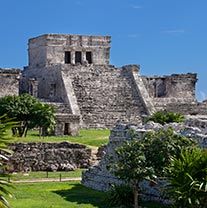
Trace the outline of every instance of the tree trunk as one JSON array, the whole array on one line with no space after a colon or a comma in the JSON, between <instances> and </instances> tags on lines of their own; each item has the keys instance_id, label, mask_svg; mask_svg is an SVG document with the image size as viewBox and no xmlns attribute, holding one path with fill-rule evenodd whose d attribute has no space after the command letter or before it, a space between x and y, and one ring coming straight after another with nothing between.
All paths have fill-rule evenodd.
<instances>
[{"instance_id":1,"label":"tree trunk","mask_svg":"<svg viewBox=\"0 0 207 208\"><path fill-rule=\"evenodd\" d=\"M24 132L23 127L18 127L18 136L21 137L22 137Z\"/></svg>"},{"instance_id":2,"label":"tree trunk","mask_svg":"<svg viewBox=\"0 0 207 208\"><path fill-rule=\"evenodd\" d=\"M134 194L134 208L138 208L138 189L139 191L138 183L136 183L136 185L135 183L133 188L134 190L133 189Z\"/></svg>"},{"instance_id":3,"label":"tree trunk","mask_svg":"<svg viewBox=\"0 0 207 208\"><path fill-rule=\"evenodd\" d=\"M24 131L24 137L28 136L27 135L28 129L28 127L25 127L26 129Z\"/></svg>"},{"instance_id":4,"label":"tree trunk","mask_svg":"<svg viewBox=\"0 0 207 208\"><path fill-rule=\"evenodd\" d=\"M41 140L42 134L42 127L39 127L39 137Z\"/></svg>"},{"instance_id":5,"label":"tree trunk","mask_svg":"<svg viewBox=\"0 0 207 208\"><path fill-rule=\"evenodd\" d=\"M17 128L15 127L13 128L12 129L12 135L15 136L17 135Z\"/></svg>"},{"instance_id":6,"label":"tree trunk","mask_svg":"<svg viewBox=\"0 0 207 208\"><path fill-rule=\"evenodd\" d=\"M134 190L134 208L138 208L138 190Z\"/></svg>"}]
</instances>

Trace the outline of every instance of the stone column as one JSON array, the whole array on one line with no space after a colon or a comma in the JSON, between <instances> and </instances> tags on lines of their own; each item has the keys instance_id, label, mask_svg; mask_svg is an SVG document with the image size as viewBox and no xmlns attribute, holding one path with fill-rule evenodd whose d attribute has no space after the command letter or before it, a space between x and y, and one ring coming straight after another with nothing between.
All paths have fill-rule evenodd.
<instances>
[{"instance_id":1,"label":"stone column","mask_svg":"<svg viewBox=\"0 0 207 208\"><path fill-rule=\"evenodd\" d=\"M86 63L86 51L84 50L82 50L81 54L82 52L82 58L81 62L82 64Z\"/></svg>"},{"instance_id":2,"label":"stone column","mask_svg":"<svg viewBox=\"0 0 207 208\"><path fill-rule=\"evenodd\" d=\"M75 64L75 51L71 51L71 64Z\"/></svg>"}]
</instances>

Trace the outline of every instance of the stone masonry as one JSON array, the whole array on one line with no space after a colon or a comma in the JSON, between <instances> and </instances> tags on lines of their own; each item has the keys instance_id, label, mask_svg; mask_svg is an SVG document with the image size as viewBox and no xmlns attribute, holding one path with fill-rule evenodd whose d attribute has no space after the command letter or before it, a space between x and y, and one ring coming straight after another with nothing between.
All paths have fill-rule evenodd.
<instances>
[{"instance_id":1,"label":"stone masonry","mask_svg":"<svg viewBox=\"0 0 207 208\"><path fill-rule=\"evenodd\" d=\"M4 69L0 68L0 97L2 97L8 95L18 95L19 93L19 80L21 75L21 71L18 69Z\"/></svg>"},{"instance_id":2,"label":"stone masonry","mask_svg":"<svg viewBox=\"0 0 207 208\"><path fill-rule=\"evenodd\" d=\"M110 64L110 47L111 37L107 36L92 36L74 35L46 34L30 39L28 46L29 64L20 74L20 80L13 85L12 76L5 75L11 81L6 81L5 76L3 74L4 69L1 69L0 80L9 89L6 91L0 91L0 97L15 91L15 94L28 93L43 101L55 106L57 110L57 119L58 123L55 131L56 135L77 135L80 127L85 128L112 128L118 120L133 123L141 123L145 117L158 110L182 111L180 113L195 115L200 114L207 115L207 107L206 103L198 103L195 98L195 86L197 79L197 75L193 73L183 74L174 74L167 76L140 76L140 65L133 65L123 66L118 68ZM14 91L13 86L16 87Z\"/></svg>"},{"instance_id":3,"label":"stone masonry","mask_svg":"<svg viewBox=\"0 0 207 208\"><path fill-rule=\"evenodd\" d=\"M32 171L67 171L74 170L78 168L88 168L91 164L91 151L84 145L74 144L66 142L56 143L47 143L41 142L43 143L20 143L8 144L8 148L14 152L10 156L9 154L9 159L7 163L7 169L9 172Z\"/></svg>"}]
</instances>

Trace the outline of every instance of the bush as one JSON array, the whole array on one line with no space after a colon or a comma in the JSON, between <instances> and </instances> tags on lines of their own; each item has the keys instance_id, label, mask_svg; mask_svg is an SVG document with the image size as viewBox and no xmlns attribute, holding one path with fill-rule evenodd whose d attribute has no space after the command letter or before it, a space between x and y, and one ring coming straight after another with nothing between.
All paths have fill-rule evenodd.
<instances>
[{"instance_id":1,"label":"bush","mask_svg":"<svg viewBox=\"0 0 207 208\"><path fill-rule=\"evenodd\" d=\"M173 158L171 166L169 169L170 174L169 175L169 192L175 202L176 207L185 208L202 208L207 207L207 150L203 150L197 148L185 151L181 154L180 158Z\"/></svg>"},{"instance_id":2,"label":"bush","mask_svg":"<svg viewBox=\"0 0 207 208\"><path fill-rule=\"evenodd\" d=\"M157 111L159 112L155 112L152 116L147 119L147 121L151 121L162 124L163 126L163 124L177 122L177 123L184 122L185 120L184 116L179 113L175 113L166 111Z\"/></svg>"},{"instance_id":3,"label":"bush","mask_svg":"<svg viewBox=\"0 0 207 208\"><path fill-rule=\"evenodd\" d=\"M106 202L108 207L115 206L123 206L123 205L127 207L131 207L133 204L133 193L132 189L128 186L124 184L118 185L113 184L111 190L107 193L107 197Z\"/></svg>"}]
</instances>

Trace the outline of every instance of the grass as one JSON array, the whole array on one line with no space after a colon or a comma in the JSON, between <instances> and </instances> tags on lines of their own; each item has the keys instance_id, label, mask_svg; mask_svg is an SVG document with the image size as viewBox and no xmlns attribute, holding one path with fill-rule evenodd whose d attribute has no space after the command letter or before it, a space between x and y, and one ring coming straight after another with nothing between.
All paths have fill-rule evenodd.
<instances>
[{"instance_id":1,"label":"grass","mask_svg":"<svg viewBox=\"0 0 207 208\"><path fill-rule=\"evenodd\" d=\"M17 185L15 190L12 190L13 194L15 195L16 199L8 199L11 207L16 208L61 208L65 207L74 208L96 208L94 207L104 208L105 193L99 192L85 187L80 184L80 182L49 182L45 183L32 183L28 185L23 183Z\"/></svg>"},{"instance_id":2,"label":"grass","mask_svg":"<svg viewBox=\"0 0 207 208\"><path fill-rule=\"evenodd\" d=\"M69 182L49 182L25 183L21 183L15 184L16 188L10 191L15 195L16 199L8 199L12 208L60 208L64 207L75 208L107 208L105 198L106 200L106 193L101 192L90 189L85 187L81 185L79 181L71 181ZM55 136L40 138L38 132L39 131L29 131L27 138L17 138L13 137L11 142L59 142L66 141L76 143L84 144L91 147L98 147L108 142L110 131L108 130L95 130L91 129L89 130L80 130L80 135L75 137L69 136L59 137ZM43 178L59 178L61 173L61 178L72 177L81 177L81 171L83 170L79 169L75 171L63 172L48 172L48 176L46 172L29 172L28 174L22 173L18 173L12 176L12 180L23 180ZM153 208L159 208L162 206L160 204L152 202L142 203L142 207ZM12 135L8 135L8 137Z\"/></svg>"},{"instance_id":3,"label":"grass","mask_svg":"<svg viewBox=\"0 0 207 208\"><path fill-rule=\"evenodd\" d=\"M15 173L11 174L11 177L10 177L13 181L34 179L51 178L60 178L60 174L61 174L61 178L66 178L81 177L82 173L83 170L86 170L84 169L76 169L78 170L70 171L66 171L68 172L63 171L51 172L40 171L36 172L29 172L27 173L23 172Z\"/></svg>"},{"instance_id":4,"label":"grass","mask_svg":"<svg viewBox=\"0 0 207 208\"><path fill-rule=\"evenodd\" d=\"M25 184L27 183L16 184L16 189L12 190L12 192L17 199L8 199L9 202L12 208L61 208L65 207L72 208L107 208L106 203L106 193L93 190L88 188L81 185L79 181L73 181L69 182L59 182L35 183ZM158 203L152 202L146 203L141 203L142 207L153 208L159 208L163 207Z\"/></svg>"},{"instance_id":5,"label":"grass","mask_svg":"<svg viewBox=\"0 0 207 208\"><path fill-rule=\"evenodd\" d=\"M108 139L110 134L110 130L106 129L102 130L88 129L89 130L81 129L80 131L80 135L78 136L62 136L64 137L56 136L48 136L40 138L39 136L39 132L33 130L28 132L28 134L26 138L24 137L13 137L11 136L11 132L9 132L7 137L12 137L12 142L62 142L64 141L76 143L83 144L90 146L98 147L108 142Z\"/></svg>"}]
</instances>

